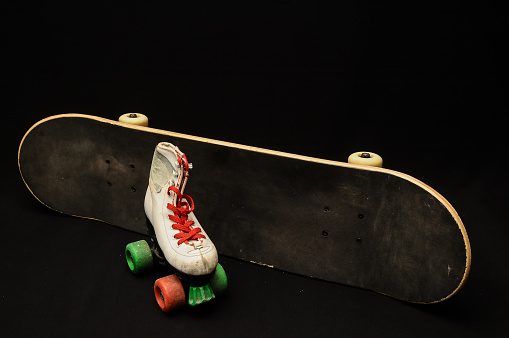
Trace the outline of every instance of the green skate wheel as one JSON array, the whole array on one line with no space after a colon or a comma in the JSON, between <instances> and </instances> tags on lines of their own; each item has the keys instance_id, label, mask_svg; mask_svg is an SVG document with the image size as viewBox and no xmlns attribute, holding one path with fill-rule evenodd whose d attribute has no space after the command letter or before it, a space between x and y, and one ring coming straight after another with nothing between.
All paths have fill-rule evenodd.
<instances>
[{"instance_id":1,"label":"green skate wheel","mask_svg":"<svg viewBox=\"0 0 509 338\"><path fill-rule=\"evenodd\" d=\"M210 283L215 294L220 294L225 292L227 288L227 277L224 268L218 263L216 267L216 270L210 281Z\"/></svg>"},{"instance_id":2,"label":"green skate wheel","mask_svg":"<svg viewBox=\"0 0 509 338\"><path fill-rule=\"evenodd\" d=\"M152 255L150 248L148 244L145 240L141 240L136 242L130 243L126 247L126 251L125 249L127 263L131 271L136 274L146 271L152 268L153 264L153 260Z\"/></svg>"},{"instance_id":3,"label":"green skate wheel","mask_svg":"<svg viewBox=\"0 0 509 338\"><path fill-rule=\"evenodd\" d=\"M172 311L179 308L184 306L186 302L185 292L181 282L176 275L168 275L170 276L163 277L157 280L154 285L154 292L156 300L158 304L162 311L167 312Z\"/></svg>"}]
</instances>

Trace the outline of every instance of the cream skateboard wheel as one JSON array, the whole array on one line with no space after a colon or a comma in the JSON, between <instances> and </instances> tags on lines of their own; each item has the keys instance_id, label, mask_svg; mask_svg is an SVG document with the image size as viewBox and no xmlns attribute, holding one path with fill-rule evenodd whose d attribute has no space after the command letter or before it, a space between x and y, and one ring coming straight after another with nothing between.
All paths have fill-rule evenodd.
<instances>
[{"instance_id":1,"label":"cream skateboard wheel","mask_svg":"<svg viewBox=\"0 0 509 338\"><path fill-rule=\"evenodd\" d=\"M121 115L119 118L119 122L121 122L136 125L148 127L148 117L142 114L138 113L128 113Z\"/></svg>"},{"instance_id":2,"label":"cream skateboard wheel","mask_svg":"<svg viewBox=\"0 0 509 338\"><path fill-rule=\"evenodd\" d=\"M357 152L352 154L351 154L348 159L348 163L364 165L378 167L382 167L383 162L382 158L378 154L371 152Z\"/></svg>"}]
</instances>

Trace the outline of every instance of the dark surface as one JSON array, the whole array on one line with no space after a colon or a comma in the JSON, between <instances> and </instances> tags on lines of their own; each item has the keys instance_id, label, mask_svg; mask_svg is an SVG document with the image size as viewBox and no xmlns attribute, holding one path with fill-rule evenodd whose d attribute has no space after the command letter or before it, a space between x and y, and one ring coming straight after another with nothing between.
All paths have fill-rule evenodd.
<instances>
[{"instance_id":1,"label":"dark surface","mask_svg":"<svg viewBox=\"0 0 509 338\"><path fill-rule=\"evenodd\" d=\"M37 198L52 209L66 214L101 220L125 229L147 235L143 204L153 149L161 141L171 142L186 152L187 158L195 163L186 192L192 196L198 208L200 222L207 225L206 230L221 254L231 257L274 267L281 270L376 291L399 299L422 303L436 302L449 297L462 283L467 270L467 244L454 217L442 202L421 187L395 174L355 169L300 160L131 129L83 117L59 117L38 124L24 137L19 154L20 170L26 184Z\"/></svg>"},{"instance_id":2,"label":"dark surface","mask_svg":"<svg viewBox=\"0 0 509 338\"><path fill-rule=\"evenodd\" d=\"M3 7L2 101L5 120L1 143L3 186L1 253L4 258L0 283L0 335L31 336L237 336L270 337L278 336L417 337L507 337L508 232L506 216L508 181L503 153L507 142L504 121L507 109L506 5L450 3L396 6L352 3L330 7L316 4L288 3L217 5L173 5L155 2L133 6L67 2L56 5L18 3ZM35 122L54 113L79 112L112 118L129 111L142 111L149 115L153 127L288 152L343 161L354 151L369 150L383 155L386 167L415 176L446 196L464 221L472 244L472 270L466 285L460 293L444 303L423 306L405 303L369 291L318 281L223 257L219 258L230 278L229 295L205 308L188 309L167 316L161 313L152 297L153 280L166 273L163 269L141 277L133 277L123 261L124 244L139 239L139 235L95 222L59 215L37 202L26 189L17 170L17 147L25 131Z\"/></svg>"}]
</instances>

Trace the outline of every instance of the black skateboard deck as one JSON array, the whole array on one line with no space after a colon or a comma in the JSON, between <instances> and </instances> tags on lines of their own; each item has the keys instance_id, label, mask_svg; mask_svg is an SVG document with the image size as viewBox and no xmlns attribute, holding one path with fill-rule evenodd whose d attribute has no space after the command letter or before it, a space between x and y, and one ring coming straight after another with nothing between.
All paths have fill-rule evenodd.
<instances>
[{"instance_id":1,"label":"black skateboard deck","mask_svg":"<svg viewBox=\"0 0 509 338\"><path fill-rule=\"evenodd\" d=\"M159 142L170 142L179 147L193 164L186 192L196 202L195 214L216 246L220 254L298 274L375 291L402 300L419 303L434 303L450 298L463 286L469 273L471 258L469 240L462 221L450 203L433 189L413 177L391 170L319 159L230 143L126 124L93 116L74 114L51 116L35 124L26 134L20 144L18 158L20 173L30 192L44 205L61 213L97 220L143 234L148 234L143 204L153 152Z\"/></svg>"}]
</instances>

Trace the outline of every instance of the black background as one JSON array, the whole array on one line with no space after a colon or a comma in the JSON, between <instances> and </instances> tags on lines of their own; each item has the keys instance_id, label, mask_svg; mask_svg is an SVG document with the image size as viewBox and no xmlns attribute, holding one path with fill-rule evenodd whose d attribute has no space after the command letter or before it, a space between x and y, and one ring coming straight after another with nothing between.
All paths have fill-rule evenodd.
<instances>
[{"instance_id":1,"label":"black background","mask_svg":"<svg viewBox=\"0 0 509 338\"><path fill-rule=\"evenodd\" d=\"M504 327L509 301L506 205L508 189L505 114L507 110L507 9L488 3L473 5L446 2L394 6L351 1L331 6L298 1L172 4L165 1L132 4L104 2L100 4L70 1L61 4L23 3L3 5L2 54L3 129L2 134L2 209L0 303L0 335L27 336L240 336L255 337L324 335L354 337L432 336L497 337L508 335ZM121 113L135 111L147 113L152 127L277 150L342 161L352 152L367 149L383 155L385 167L415 176L443 194L455 206L469 233L473 254L471 276L460 293L444 303L426 306L404 303L376 293L314 280L220 256L231 282L227 296L209 305L166 315L160 311L153 298L152 282L167 272L161 269L137 278L128 271L123 254L125 244L141 236L97 222L60 215L39 204L26 189L16 167L17 146L27 129L40 119L57 113L78 112L116 119Z\"/></svg>"}]
</instances>

